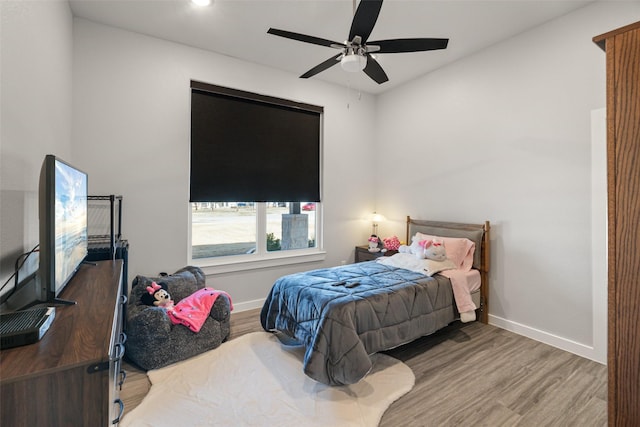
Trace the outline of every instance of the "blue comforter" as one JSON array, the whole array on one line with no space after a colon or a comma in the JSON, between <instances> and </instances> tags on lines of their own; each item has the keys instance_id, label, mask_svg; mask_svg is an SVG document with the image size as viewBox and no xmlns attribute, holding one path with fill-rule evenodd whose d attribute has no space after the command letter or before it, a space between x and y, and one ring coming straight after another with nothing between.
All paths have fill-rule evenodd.
<instances>
[{"instance_id":1,"label":"blue comforter","mask_svg":"<svg viewBox=\"0 0 640 427\"><path fill-rule=\"evenodd\" d=\"M266 331L277 331L306 347L303 368L306 375L324 384L339 385L356 383L368 373L372 366L369 355L404 344L422 336L430 334L447 325L455 319L455 305L449 280L440 276L428 277L419 273L370 261L331 268L321 269L285 276L277 280L270 292L261 311L261 324Z\"/></svg>"}]
</instances>

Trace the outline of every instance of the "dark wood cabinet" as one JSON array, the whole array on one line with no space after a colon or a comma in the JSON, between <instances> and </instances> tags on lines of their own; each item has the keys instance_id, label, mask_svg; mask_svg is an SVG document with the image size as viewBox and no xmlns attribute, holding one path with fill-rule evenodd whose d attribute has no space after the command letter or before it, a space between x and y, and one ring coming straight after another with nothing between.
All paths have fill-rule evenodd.
<instances>
[{"instance_id":1,"label":"dark wood cabinet","mask_svg":"<svg viewBox=\"0 0 640 427\"><path fill-rule=\"evenodd\" d=\"M637 426L640 422L640 296L638 279L640 275L640 179L640 21L594 38L595 42L606 51L607 85L607 163L608 185L608 411L609 426Z\"/></svg>"},{"instance_id":2,"label":"dark wood cabinet","mask_svg":"<svg viewBox=\"0 0 640 427\"><path fill-rule=\"evenodd\" d=\"M355 263L374 260L379 257L384 256L390 256L398 252L397 251L389 250L382 252L368 252L368 245L364 246L355 246Z\"/></svg>"},{"instance_id":3,"label":"dark wood cabinet","mask_svg":"<svg viewBox=\"0 0 640 427\"><path fill-rule=\"evenodd\" d=\"M25 346L2 350L0 354L0 425L7 426L105 426L117 424L124 408L118 397L121 383L124 379L124 372L121 367L125 337L122 331L122 308L126 298L122 293L122 260L98 261L95 265L83 264L74 277L63 291L60 297L65 300L76 301L75 305L57 306L55 318L50 328L39 342Z\"/></svg>"}]
</instances>

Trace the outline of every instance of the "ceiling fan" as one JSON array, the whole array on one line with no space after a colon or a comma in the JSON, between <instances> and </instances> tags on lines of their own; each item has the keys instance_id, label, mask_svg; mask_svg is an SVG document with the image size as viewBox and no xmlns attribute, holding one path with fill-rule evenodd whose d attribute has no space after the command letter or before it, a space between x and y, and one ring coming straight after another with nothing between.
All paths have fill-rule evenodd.
<instances>
[{"instance_id":1,"label":"ceiling fan","mask_svg":"<svg viewBox=\"0 0 640 427\"><path fill-rule=\"evenodd\" d=\"M368 42L369 37L375 25L382 6L382 0L361 0L355 12L347 41L341 43L316 37L283 30L271 28L266 32L274 35L308 43L339 49L341 52L304 73L300 78L309 78L331 67L339 62L344 70L353 72L364 71L368 76L379 84L389 81L388 77L380 65L371 54L398 53L414 52L445 49L448 43L448 39L436 38L412 38L381 40Z\"/></svg>"}]
</instances>

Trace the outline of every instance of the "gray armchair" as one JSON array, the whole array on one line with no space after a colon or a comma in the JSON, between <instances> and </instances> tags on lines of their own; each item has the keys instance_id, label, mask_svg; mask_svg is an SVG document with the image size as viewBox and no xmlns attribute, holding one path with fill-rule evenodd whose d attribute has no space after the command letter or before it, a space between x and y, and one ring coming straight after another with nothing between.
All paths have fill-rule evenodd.
<instances>
[{"instance_id":1,"label":"gray armchair","mask_svg":"<svg viewBox=\"0 0 640 427\"><path fill-rule=\"evenodd\" d=\"M200 289L205 287L205 275L199 267L187 266L172 274L153 278L138 275L133 281L126 313L126 330L127 336L125 357L143 369L147 370L160 368L215 348L228 338L230 331L230 311L231 303L226 295L219 295L212 306L209 316L198 333L193 332L183 325L174 325L164 309L143 304L141 300L142 295L147 292L146 288L154 281L166 283L172 300L176 303Z\"/></svg>"}]
</instances>

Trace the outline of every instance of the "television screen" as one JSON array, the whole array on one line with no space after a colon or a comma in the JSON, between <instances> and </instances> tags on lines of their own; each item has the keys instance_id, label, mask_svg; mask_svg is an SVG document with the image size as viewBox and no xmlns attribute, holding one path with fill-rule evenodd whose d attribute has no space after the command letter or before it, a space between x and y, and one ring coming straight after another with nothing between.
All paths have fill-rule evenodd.
<instances>
[{"instance_id":1,"label":"television screen","mask_svg":"<svg viewBox=\"0 0 640 427\"><path fill-rule=\"evenodd\" d=\"M55 207L54 212L55 242L54 246L55 262L55 297L70 279L87 255L87 175L56 158L55 165Z\"/></svg>"},{"instance_id":2,"label":"television screen","mask_svg":"<svg viewBox=\"0 0 640 427\"><path fill-rule=\"evenodd\" d=\"M57 300L59 294L73 276L88 253L87 207L87 174L52 155L47 155L42 165L39 189L39 223L40 227L39 262L38 277L41 301L65 303L65 301Z\"/></svg>"}]
</instances>

